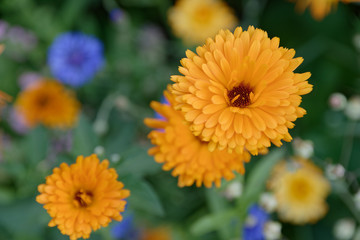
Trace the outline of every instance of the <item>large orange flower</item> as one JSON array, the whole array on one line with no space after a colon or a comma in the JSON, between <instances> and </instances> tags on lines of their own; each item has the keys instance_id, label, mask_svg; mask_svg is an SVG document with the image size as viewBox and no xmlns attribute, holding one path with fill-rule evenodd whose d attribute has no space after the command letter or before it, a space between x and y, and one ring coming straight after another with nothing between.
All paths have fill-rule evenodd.
<instances>
[{"instance_id":1,"label":"large orange flower","mask_svg":"<svg viewBox=\"0 0 360 240\"><path fill-rule=\"evenodd\" d=\"M126 199L130 194L129 190L123 189L124 186L122 182L117 181L118 176L115 169L109 168L109 161L107 160L100 162L97 156L94 154L88 157L78 156L76 163L69 166L65 163L61 163L60 168L55 168L52 175L48 176L45 184L39 185L38 189L41 194L37 196L36 201L42 204L52 218L48 225L52 227L57 225L62 234L69 235L71 240L75 240L79 238L89 239L91 232L108 225L112 220L121 221L122 219L121 213L125 210Z\"/></svg>"},{"instance_id":2,"label":"large orange flower","mask_svg":"<svg viewBox=\"0 0 360 240\"><path fill-rule=\"evenodd\" d=\"M67 128L71 127L76 123L78 116L80 105L76 99L73 92L65 89L63 85L55 81L43 79L38 81L20 93L16 101L15 105L20 114L22 114L27 125L31 127L41 123L48 127L57 128Z\"/></svg>"},{"instance_id":3,"label":"large orange flower","mask_svg":"<svg viewBox=\"0 0 360 240\"><path fill-rule=\"evenodd\" d=\"M265 31L250 26L247 31L243 31L239 26L233 34L228 30L219 32L215 39L209 38L204 46L196 48L196 54L189 50L185 53L188 57L181 60L182 67L178 68L182 75L171 76L171 80L175 82L172 87L172 93L176 95L177 107L183 111L193 133L204 141L209 142L209 148L212 152L216 149L236 150L241 153L245 149L254 154L264 150L273 143L278 146L282 145L281 140L292 141L288 129L293 127L296 119L302 116L307 112L299 106L302 100L301 95L309 93L313 88L306 80L310 77L310 73L297 74L293 72L302 62L303 58L294 58L295 50L279 47L279 37L270 39Z\"/></svg>"},{"instance_id":4,"label":"large orange flower","mask_svg":"<svg viewBox=\"0 0 360 240\"><path fill-rule=\"evenodd\" d=\"M145 119L145 124L156 129L149 134L151 141L155 146L149 150L149 154L154 156L156 161L160 163L164 163L163 170L169 170L173 169L172 176L179 176L178 184L180 187L193 185L195 183L199 187L203 184L207 187L211 187L213 183L219 188L222 178L229 180L235 177L233 171L244 174L244 162L250 161L250 156L248 152L243 152L243 154L229 153L225 150L216 150L211 153L208 149L207 144L192 134L187 123L185 122L183 114L179 111L174 110L173 106L174 102L174 98L167 90L164 95L171 104L162 104L158 102L152 102L151 107L166 119Z\"/></svg>"}]
</instances>

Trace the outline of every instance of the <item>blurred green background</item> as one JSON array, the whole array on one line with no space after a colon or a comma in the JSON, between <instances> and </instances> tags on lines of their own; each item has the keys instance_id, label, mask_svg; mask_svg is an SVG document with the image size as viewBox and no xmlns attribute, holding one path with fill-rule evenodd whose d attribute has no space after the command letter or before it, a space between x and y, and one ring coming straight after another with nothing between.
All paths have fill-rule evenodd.
<instances>
[{"instance_id":1,"label":"blurred green background","mask_svg":"<svg viewBox=\"0 0 360 240\"><path fill-rule=\"evenodd\" d=\"M48 48L58 34L68 31L79 31L96 36L104 43L106 62L105 66L91 82L75 90L82 107L79 124L71 131L56 131L40 126L22 135L12 129L10 114L12 103L3 111L1 125L0 194L0 240L69 239L54 228L46 227L50 218L40 204L36 203L37 187L52 170L62 162L73 163L78 155L88 155L96 151L102 159L107 158L118 172L119 178L131 192L127 212L134 214L136 225L143 228L167 225L171 230L173 239L220 239L231 240L231 232L240 230L236 222L225 227L217 225L229 211L238 211L239 200L228 201L222 194L226 188L226 183L219 189L209 189L192 187L178 188L177 181L147 154L150 143L146 136L150 130L142 124L144 117L153 117L153 112L149 107L150 100L159 100L172 75L178 73L177 68L187 48L194 50L196 46L186 46L173 35L167 20L167 11L175 2L168 0L52 0L0 0L0 26L6 25L7 33L0 34L0 40L7 47L0 58L0 89L12 96L14 101L20 89L19 78L23 73L34 72L43 76L52 77L46 62ZM341 4L321 21L314 20L307 9L302 15L295 11L294 3L283 0L227 0L228 5L233 8L243 29L252 24L267 31L270 37L279 36L281 46L296 49L296 56L304 57L304 62L296 71L313 73L309 81L315 89L303 98L302 107L307 110L307 115L296 121L296 127L290 131L292 136L310 140L314 143L314 162L325 170L328 163L348 165L345 178L333 182L332 194L328 197L329 213L316 224L300 226L282 224L283 239L300 240L335 239L332 230L337 220L344 217L353 218L359 225L360 215L351 196L359 190L358 181L360 165L360 126L356 122L350 121L342 111L333 111L327 102L332 93L341 91L347 98L360 94L360 4ZM256 186L258 192L251 196L249 202L256 202L259 195L263 190L269 169L265 164L292 152L291 144L285 144L282 148L265 157L261 156L253 157L251 163L246 165L245 188L249 185ZM109 227L92 234L90 239L113 239L109 231L114 223ZM121 9L121 16L115 21L110 20L110 12L116 8ZM58 148L65 141L72 141L71 149ZM252 173L265 177L247 181ZM225 213L214 217L214 213Z\"/></svg>"}]
</instances>

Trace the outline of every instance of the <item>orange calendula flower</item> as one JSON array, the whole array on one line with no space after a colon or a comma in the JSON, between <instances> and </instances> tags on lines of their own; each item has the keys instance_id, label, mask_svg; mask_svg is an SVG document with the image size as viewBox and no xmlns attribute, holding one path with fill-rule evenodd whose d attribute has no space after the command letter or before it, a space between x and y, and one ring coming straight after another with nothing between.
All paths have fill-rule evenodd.
<instances>
[{"instance_id":1,"label":"orange calendula flower","mask_svg":"<svg viewBox=\"0 0 360 240\"><path fill-rule=\"evenodd\" d=\"M288 129L294 127L294 121L307 112L299 106L302 100L301 96L310 92L313 88L307 81L311 74L309 72L300 74L292 72L304 61L300 57L294 58L295 50L279 47L279 38L275 37L270 39L265 31L250 26L247 31L243 31L241 27L237 28L233 35L229 30L219 32L215 39L209 38L204 46L197 48L195 53L189 50L186 52L187 58L182 59L179 70L182 75L177 75L170 77L174 83L171 90L177 102L176 108L183 111L193 133L204 141L209 143L209 150L222 149L235 150L240 153L246 150L255 155L263 151L273 143L278 146L282 145L281 140L292 141Z\"/></svg>"},{"instance_id":2,"label":"orange calendula flower","mask_svg":"<svg viewBox=\"0 0 360 240\"><path fill-rule=\"evenodd\" d=\"M190 186L195 183L199 187L203 184L207 187L211 187L214 182L217 187L220 187L222 178L229 180L235 177L233 171L244 174L244 162L250 161L250 154L245 151L241 154L233 153L229 153L225 150L217 150L210 152L207 146L209 144L204 142L197 137L193 135L185 121L183 114L179 111L174 110L174 97L166 90L164 94L170 104L162 104L158 102L152 102L151 107L166 119L145 119L145 124L156 129L149 133L149 137L155 146L149 150L149 154L155 156L155 162L164 163L163 169L167 171L173 169L172 176L179 176L178 183L179 187Z\"/></svg>"},{"instance_id":3,"label":"orange calendula flower","mask_svg":"<svg viewBox=\"0 0 360 240\"><path fill-rule=\"evenodd\" d=\"M79 238L88 239L91 232L108 225L112 220L121 221L122 219L121 212L123 212L126 204L125 200L130 194L129 190L123 189L124 186L122 182L117 181L118 176L114 168L108 168L109 164L108 159L100 162L97 156L94 154L88 157L78 156L76 163L69 166L65 163L62 163L59 168L55 168L52 175L48 176L45 184L39 185L38 189L41 194L37 196L36 201L41 204L44 204L44 207L52 218L49 224L50 227L57 226L63 235L69 235L71 240L75 240Z\"/></svg>"},{"instance_id":4,"label":"orange calendula flower","mask_svg":"<svg viewBox=\"0 0 360 240\"><path fill-rule=\"evenodd\" d=\"M281 219L296 224L314 223L325 215L328 208L325 199L329 193L330 189L330 184L324 176L321 170L308 160L297 158L287 162L283 161L277 164L274 168L271 176L269 180L268 187L273 191L278 204L277 205L277 211Z\"/></svg>"},{"instance_id":5,"label":"orange calendula flower","mask_svg":"<svg viewBox=\"0 0 360 240\"><path fill-rule=\"evenodd\" d=\"M296 7L298 11L302 12L308 7L310 8L311 14L312 15L314 19L319 21L323 19L324 17L330 13L332 9L336 8L339 1L341 1L345 3L356 2L360 2L360 0L293 0L291 1L296 1Z\"/></svg>"},{"instance_id":6,"label":"orange calendula flower","mask_svg":"<svg viewBox=\"0 0 360 240\"><path fill-rule=\"evenodd\" d=\"M64 86L56 81L43 79L38 81L20 93L15 103L16 109L22 114L27 125L31 127L35 126L37 124L41 123L48 127L55 128L68 128L73 126L77 122L80 105L76 99L73 92L65 89Z\"/></svg>"},{"instance_id":7,"label":"orange calendula flower","mask_svg":"<svg viewBox=\"0 0 360 240\"><path fill-rule=\"evenodd\" d=\"M183 39L186 44L201 44L209 37L215 36L215 35L219 30L224 28L231 29L237 25L237 19L232 10L222 0L177 0L175 6L170 9L168 15L169 21L175 35Z\"/></svg>"}]
</instances>

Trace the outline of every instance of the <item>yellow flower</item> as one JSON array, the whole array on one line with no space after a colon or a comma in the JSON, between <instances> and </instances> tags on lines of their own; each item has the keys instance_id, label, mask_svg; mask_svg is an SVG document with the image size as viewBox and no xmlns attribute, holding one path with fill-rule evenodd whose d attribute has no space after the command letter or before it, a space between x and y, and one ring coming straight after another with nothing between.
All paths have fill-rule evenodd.
<instances>
[{"instance_id":1,"label":"yellow flower","mask_svg":"<svg viewBox=\"0 0 360 240\"><path fill-rule=\"evenodd\" d=\"M224 28L231 29L237 25L237 19L230 8L223 2L220 0L178 0L175 5L169 10L168 15L169 22L175 35L183 39L186 44L201 44L209 37L213 37L219 30Z\"/></svg>"},{"instance_id":2,"label":"yellow flower","mask_svg":"<svg viewBox=\"0 0 360 240\"><path fill-rule=\"evenodd\" d=\"M20 93L16 101L15 105L20 114L22 114L28 126L32 127L40 123L52 128L68 128L73 126L77 120L79 111L80 104L76 99L73 92L66 90L59 82L48 80L40 80Z\"/></svg>"},{"instance_id":3,"label":"yellow flower","mask_svg":"<svg viewBox=\"0 0 360 240\"><path fill-rule=\"evenodd\" d=\"M311 14L313 18L319 21L323 19L324 17L330 13L332 9L336 8L337 5L339 1L341 1L345 3L355 2L359 2L359 0L293 0L291 1L296 1L296 7L298 11L302 12L308 7L310 8Z\"/></svg>"},{"instance_id":4,"label":"yellow flower","mask_svg":"<svg viewBox=\"0 0 360 240\"><path fill-rule=\"evenodd\" d=\"M277 209L279 216L282 220L297 224L314 223L325 215L328 208L325 199L330 190L330 185L326 178L323 175L321 170L308 160L298 158L292 160L289 162L283 161L275 166L270 177L268 187L273 191L278 203L277 205Z\"/></svg>"},{"instance_id":5,"label":"yellow flower","mask_svg":"<svg viewBox=\"0 0 360 240\"><path fill-rule=\"evenodd\" d=\"M294 126L294 121L306 113L304 109L299 107L302 100L301 95L309 93L312 89L312 85L308 84L307 80L311 74L307 73L298 74L293 72L302 62L302 58L294 58L295 50L279 47L279 37L270 39L265 31L250 26L247 31L243 31L239 26L233 34L227 30L221 30L214 40L209 38L205 45L196 49L196 54L189 50L186 52L187 58L182 59L179 70L182 75L177 75L170 77L174 83L172 89L178 103L176 107L183 111L193 133L204 141L209 142L210 152L217 148L221 149L235 150L241 153L245 149L256 155L259 151L263 151L273 143L278 146L282 145L281 140L292 141L288 129Z\"/></svg>"},{"instance_id":6,"label":"yellow flower","mask_svg":"<svg viewBox=\"0 0 360 240\"><path fill-rule=\"evenodd\" d=\"M76 163L69 166L65 163L62 163L59 168L55 168L52 175L48 176L45 184L39 185L38 189L41 194L37 196L36 201L41 204L44 204L44 207L52 218L48 225L52 227L57 225L62 234L69 235L71 240L75 240L81 237L85 239L89 238L91 232L108 225L111 220L121 221L122 217L120 213L124 211L126 201L123 199L129 196L130 192L123 188L124 184L116 180L118 176L114 168L108 168L109 164L108 159L100 162L97 156L94 154L88 157L78 156Z\"/></svg>"},{"instance_id":7,"label":"yellow flower","mask_svg":"<svg viewBox=\"0 0 360 240\"><path fill-rule=\"evenodd\" d=\"M154 156L157 163L164 163L163 170L167 171L173 169L172 176L179 176L178 183L179 187L190 186L195 183L199 187L203 184L207 187L211 187L214 182L218 188L221 184L221 177L229 180L235 177L233 171L244 174L244 168L243 163L250 160L250 156L248 152L244 152L243 154L229 153L226 151L216 150L211 153L208 149L207 144L192 134L184 120L183 114L179 111L174 110L173 106L174 102L173 96L166 90L164 94L170 105L156 102L151 102L151 107L162 116L166 119L145 119L145 124L156 129L149 133L149 137L155 146L149 150L149 154Z\"/></svg>"}]
</instances>

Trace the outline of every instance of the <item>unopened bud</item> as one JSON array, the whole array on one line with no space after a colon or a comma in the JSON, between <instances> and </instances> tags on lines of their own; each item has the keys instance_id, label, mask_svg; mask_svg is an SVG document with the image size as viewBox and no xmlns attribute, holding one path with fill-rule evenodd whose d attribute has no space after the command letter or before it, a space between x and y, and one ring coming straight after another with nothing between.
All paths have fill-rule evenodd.
<instances>
[{"instance_id":1,"label":"unopened bud","mask_svg":"<svg viewBox=\"0 0 360 240\"><path fill-rule=\"evenodd\" d=\"M347 104L345 110L345 115L350 119L356 121L360 120L360 96L355 96L351 98L350 99Z\"/></svg>"},{"instance_id":2,"label":"unopened bud","mask_svg":"<svg viewBox=\"0 0 360 240\"><path fill-rule=\"evenodd\" d=\"M262 194L261 194L259 202L260 206L261 206L269 213L270 213L274 212L277 206L277 201L275 197L272 193L267 192Z\"/></svg>"},{"instance_id":3,"label":"unopened bud","mask_svg":"<svg viewBox=\"0 0 360 240\"><path fill-rule=\"evenodd\" d=\"M337 239L342 240L351 240L355 232L355 223L353 219L347 218L343 218L345 219L341 219L336 222L334 228L334 234Z\"/></svg>"},{"instance_id":4,"label":"unopened bud","mask_svg":"<svg viewBox=\"0 0 360 240\"><path fill-rule=\"evenodd\" d=\"M326 175L330 180L336 180L344 177L346 171L344 167L342 165L338 164L328 164L325 169Z\"/></svg>"},{"instance_id":5,"label":"unopened bud","mask_svg":"<svg viewBox=\"0 0 360 240\"><path fill-rule=\"evenodd\" d=\"M330 95L329 99L329 103L330 107L334 110L344 110L346 106L347 102L347 100L345 96L341 93L334 93Z\"/></svg>"},{"instance_id":6,"label":"unopened bud","mask_svg":"<svg viewBox=\"0 0 360 240\"><path fill-rule=\"evenodd\" d=\"M94 150L94 153L98 155L99 156L103 155L105 152L105 148L102 146L96 146Z\"/></svg>"},{"instance_id":7,"label":"unopened bud","mask_svg":"<svg viewBox=\"0 0 360 240\"><path fill-rule=\"evenodd\" d=\"M224 196L228 199L231 200L240 197L242 193L243 187L241 183L237 181L233 181L227 186L224 192Z\"/></svg>"},{"instance_id":8,"label":"unopened bud","mask_svg":"<svg viewBox=\"0 0 360 240\"><path fill-rule=\"evenodd\" d=\"M282 227L280 223L279 222L271 221L267 221L264 227L264 235L266 240L277 240L281 238L281 227Z\"/></svg>"},{"instance_id":9,"label":"unopened bud","mask_svg":"<svg viewBox=\"0 0 360 240\"><path fill-rule=\"evenodd\" d=\"M303 140L299 138L295 138L292 144L294 151L295 155L308 159L311 158L314 152L313 142L309 140Z\"/></svg>"}]
</instances>

